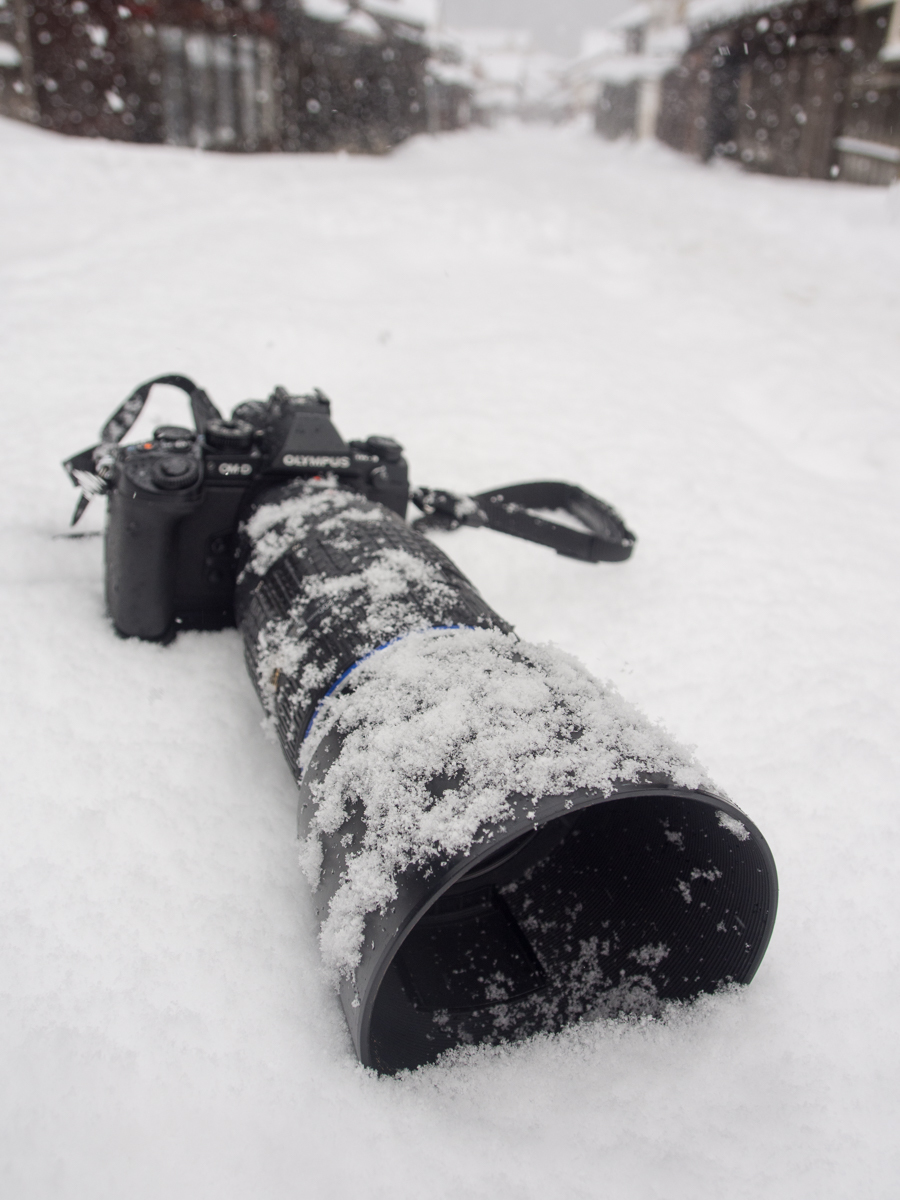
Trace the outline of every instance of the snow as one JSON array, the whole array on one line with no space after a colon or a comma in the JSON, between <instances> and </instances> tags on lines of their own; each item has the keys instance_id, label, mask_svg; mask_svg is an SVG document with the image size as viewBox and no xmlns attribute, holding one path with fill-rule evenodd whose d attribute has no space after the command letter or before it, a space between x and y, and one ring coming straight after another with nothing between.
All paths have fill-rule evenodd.
<instances>
[{"instance_id":1,"label":"snow","mask_svg":"<svg viewBox=\"0 0 900 1200\"><path fill-rule=\"evenodd\" d=\"M341 22L350 17L352 13L350 6L343 0L302 0L303 11L308 15L319 20L333 22Z\"/></svg>"},{"instance_id":2,"label":"snow","mask_svg":"<svg viewBox=\"0 0 900 1200\"><path fill-rule=\"evenodd\" d=\"M362 6L370 12L389 17L412 24L430 28L438 24L439 16L439 0L362 0Z\"/></svg>"},{"instance_id":3,"label":"snow","mask_svg":"<svg viewBox=\"0 0 900 1200\"><path fill-rule=\"evenodd\" d=\"M500 631L468 629L413 633L365 659L352 674L353 689L339 688L324 702L303 747L301 766L307 766L326 734L336 727L344 736L341 750L326 777L310 788L316 807L302 855L312 887L316 887L324 852L320 835L336 833L352 813L354 797L361 797L366 817L364 839L348 857L347 871L329 906L320 939L326 969L335 979L352 974L359 962L366 914L396 899L398 874L412 863L425 865L469 851L485 832L513 815L510 795L553 796L588 787L609 796L616 782L636 782L648 774L666 774L682 787L712 789L698 765L610 688L605 688L569 656L552 647L532 646ZM461 783L435 799L427 785L436 778L460 777Z\"/></svg>"},{"instance_id":4,"label":"snow","mask_svg":"<svg viewBox=\"0 0 900 1200\"><path fill-rule=\"evenodd\" d=\"M640 3L630 7L610 20L607 26L613 30L638 28L648 23L653 16L652 5L648 3Z\"/></svg>"},{"instance_id":5,"label":"snow","mask_svg":"<svg viewBox=\"0 0 900 1200\"><path fill-rule=\"evenodd\" d=\"M657 146L606 144L582 129L506 128L415 141L388 157L226 156L62 138L4 121L0 284L7 439L3 473L2 620L2 1177L4 1194L18 1198L372 1197L621 1198L893 1197L898 1181L897 1121L898 585L900 211L894 191L779 179L696 165ZM600 1022L510 1048L474 1051L407 1077L380 1079L357 1066L339 1006L322 974L309 889L296 863L296 786L263 721L236 633L182 635L170 648L116 640L103 617L100 539L60 539L76 497L58 462L94 440L103 421L137 383L167 369L192 375L223 409L282 384L327 389L344 436L390 433L404 442L416 482L466 493L542 476L579 482L615 505L640 538L629 563L589 566L483 529L463 529L438 541L526 642L553 641L698 752L712 774L767 835L780 871L781 905L772 945L752 986L652 1020ZM184 397L159 390L134 433L186 417ZM103 504L95 499L82 522L86 533L101 528Z\"/></svg>"},{"instance_id":6,"label":"snow","mask_svg":"<svg viewBox=\"0 0 900 1200\"><path fill-rule=\"evenodd\" d=\"M718 823L735 836L740 841L744 841L748 840L750 836L749 832L741 821L731 816L720 810L716 813Z\"/></svg>"},{"instance_id":7,"label":"snow","mask_svg":"<svg viewBox=\"0 0 900 1200\"><path fill-rule=\"evenodd\" d=\"M17 48L11 43L5 40L0 39L0 67L13 69L19 67L21 63L21 55Z\"/></svg>"},{"instance_id":8,"label":"snow","mask_svg":"<svg viewBox=\"0 0 900 1200\"><path fill-rule=\"evenodd\" d=\"M677 60L670 56L658 56L647 54L635 54L601 60L592 71L593 77L599 81L621 86L643 79L654 80L660 78L673 68Z\"/></svg>"},{"instance_id":9,"label":"snow","mask_svg":"<svg viewBox=\"0 0 900 1200\"><path fill-rule=\"evenodd\" d=\"M460 64L446 64L433 59L428 63L428 71L431 77L449 85L457 85L470 88L478 87L478 82L471 67Z\"/></svg>"},{"instance_id":10,"label":"snow","mask_svg":"<svg viewBox=\"0 0 900 1200\"><path fill-rule=\"evenodd\" d=\"M443 30L451 42L461 46L467 58L496 53L509 53L528 54L534 47L534 35L530 29L499 27L495 28L478 26L472 27L453 27Z\"/></svg>"},{"instance_id":11,"label":"snow","mask_svg":"<svg viewBox=\"0 0 900 1200\"><path fill-rule=\"evenodd\" d=\"M383 35L381 27L370 14L361 10L355 10L343 23L343 28L371 41L379 41Z\"/></svg>"},{"instance_id":12,"label":"snow","mask_svg":"<svg viewBox=\"0 0 900 1200\"><path fill-rule=\"evenodd\" d=\"M624 53L625 41L621 32L606 28L586 29L581 36L577 60L580 61L597 57Z\"/></svg>"},{"instance_id":13,"label":"snow","mask_svg":"<svg viewBox=\"0 0 900 1200\"><path fill-rule=\"evenodd\" d=\"M689 49L690 35L688 28L683 25L670 25L659 29L648 29L645 37L644 52L649 55L674 55L679 58Z\"/></svg>"},{"instance_id":14,"label":"snow","mask_svg":"<svg viewBox=\"0 0 900 1200\"><path fill-rule=\"evenodd\" d=\"M719 24L724 24L736 21L743 16L749 17L769 10L772 6L770 0L690 0L685 11L686 20L689 27L695 29L712 28Z\"/></svg>"}]
</instances>

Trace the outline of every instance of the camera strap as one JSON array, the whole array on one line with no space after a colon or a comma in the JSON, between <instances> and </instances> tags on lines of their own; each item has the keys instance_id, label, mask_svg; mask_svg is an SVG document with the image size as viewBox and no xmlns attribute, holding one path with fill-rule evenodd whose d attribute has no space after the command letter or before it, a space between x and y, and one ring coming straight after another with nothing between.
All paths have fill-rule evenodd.
<instances>
[{"instance_id":1,"label":"camera strap","mask_svg":"<svg viewBox=\"0 0 900 1200\"><path fill-rule=\"evenodd\" d=\"M196 431L202 433L211 419L221 419L221 414L205 392L188 378L180 375L163 375L147 381L134 390L105 423L101 431L101 442L65 460L63 466L72 482L81 492L70 525L74 526L82 515L92 497L106 494L109 489L118 445L137 420L153 387L158 384L177 387L188 395Z\"/></svg>"},{"instance_id":2,"label":"camera strap","mask_svg":"<svg viewBox=\"0 0 900 1200\"><path fill-rule=\"evenodd\" d=\"M462 525L482 526L552 548L559 554L589 562L622 561L630 556L636 539L612 507L578 486L556 481L539 481L498 488L471 496L421 488L413 490L410 497L424 515L413 524L420 529L454 530ZM210 420L221 419L221 413L202 389L186 376L164 374L139 385L114 412L101 429L101 441L62 463L72 482L81 492L70 525L76 525L92 497L106 494L111 486L118 445L138 418L154 385L161 384L177 387L188 395L196 431L203 434ZM561 513L575 519L577 526L546 519L541 513Z\"/></svg>"},{"instance_id":3,"label":"camera strap","mask_svg":"<svg viewBox=\"0 0 900 1200\"><path fill-rule=\"evenodd\" d=\"M483 526L554 549L559 554L589 562L627 560L637 539L612 507L578 486L556 481L537 481L507 486L470 496L419 488L411 492L411 499L425 515L414 522L417 529L454 530L462 525ZM578 528L547 519L539 513L564 513L578 521Z\"/></svg>"}]
</instances>

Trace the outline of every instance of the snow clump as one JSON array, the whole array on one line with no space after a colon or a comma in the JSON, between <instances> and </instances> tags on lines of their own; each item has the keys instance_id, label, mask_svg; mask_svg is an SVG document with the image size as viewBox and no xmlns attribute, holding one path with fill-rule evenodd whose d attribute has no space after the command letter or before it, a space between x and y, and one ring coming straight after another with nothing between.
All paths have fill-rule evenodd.
<instances>
[{"instance_id":1,"label":"snow clump","mask_svg":"<svg viewBox=\"0 0 900 1200\"><path fill-rule=\"evenodd\" d=\"M536 800L589 788L608 796L617 784L638 782L650 775L663 775L689 789L712 786L693 758L619 696L613 686L600 683L576 660L554 647L529 644L499 630L464 629L415 633L367 657L323 703L300 753L299 767L305 772L322 740L333 730L341 737L340 752L327 770L309 784L313 808L301 861L313 889L317 888L326 847L361 805L363 833L346 857L343 873L322 925L320 941L324 964L335 982L352 975L360 960L366 914L387 909L397 896L396 876L412 864L422 866L468 852L477 841L514 814L510 798L523 795Z\"/></svg>"}]
</instances>

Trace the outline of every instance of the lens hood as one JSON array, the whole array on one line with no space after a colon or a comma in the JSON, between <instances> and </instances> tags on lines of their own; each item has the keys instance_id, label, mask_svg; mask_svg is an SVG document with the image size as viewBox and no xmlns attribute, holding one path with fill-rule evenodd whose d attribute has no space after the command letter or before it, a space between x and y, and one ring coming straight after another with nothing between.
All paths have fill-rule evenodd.
<instances>
[{"instance_id":1,"label":"lens hood","mask_svg":"<svg viewBox=\"0 0 900 1200\"><path fill-rule=\"evenodd\" d=\"M670 779L649 776L640 782L620 782L605 793L590 788L541 797L509 795L507 815L500 823L486 823L467 852L410 863L395 875L395 893L388 903L365 913L356 968L339 980L340 997L357 1054L363 1063L386 1073L417 1067L460 1045L517 1040L598 1016L657 1015L667 1001L686 1000L752 979L769 943L777 907L777 876L771 852L757 827L736 807L717 793L680 787ZM322 858L314 894L318 918L325 925L347 874L348 859L366 840L366 806L361 799L348 805L346 818L332 834L320 835ZM303 838L320 784L331 771L339 772L347 732L337 724L322 738L301 780L300 823Z\"/></svg>"}]
</instances>

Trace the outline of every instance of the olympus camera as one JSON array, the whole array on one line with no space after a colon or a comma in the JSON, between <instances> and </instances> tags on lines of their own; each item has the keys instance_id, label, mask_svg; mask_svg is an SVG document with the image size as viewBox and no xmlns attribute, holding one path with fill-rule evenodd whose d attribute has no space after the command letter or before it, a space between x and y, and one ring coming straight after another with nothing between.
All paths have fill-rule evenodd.
<instances>
[{"instance_id":1,"label":"olympus camera","mask_svg":"<svg viewBox=\"0 0 900 1200\"><path fill-rule=\"evenodd\" d=\"M267 400L242 402L226 420L201 389L183 376L164 376L141 385L107 421L99 443L64 464L81 493L73 524L92 496L107 494L106 591L110 616L119 634L165 642L181 629L240 628L250 677L297 783L300 854L313 892L323 964L335 983L357 1055L363 1063L389 1073L418 1066L460 1046L514 1040L604 1015L653 1015L666 1003L751 980L769 943L777 902L776 868L762 834L669 738L566 655L522 641L425 531L484 525L589 562L627 560L636 540L613 509L577 485L551 481L517 484L470 496L423 488L411 490L401 445L387 436L346 442L332 424L329 400L319 392L297 397L278 387ZM195 428L160 426L149 441L121 444L156 382L180 386L190 398ZM410 498L423 513L412 526L404 519Z\"/></svg>"}]
</instances>

